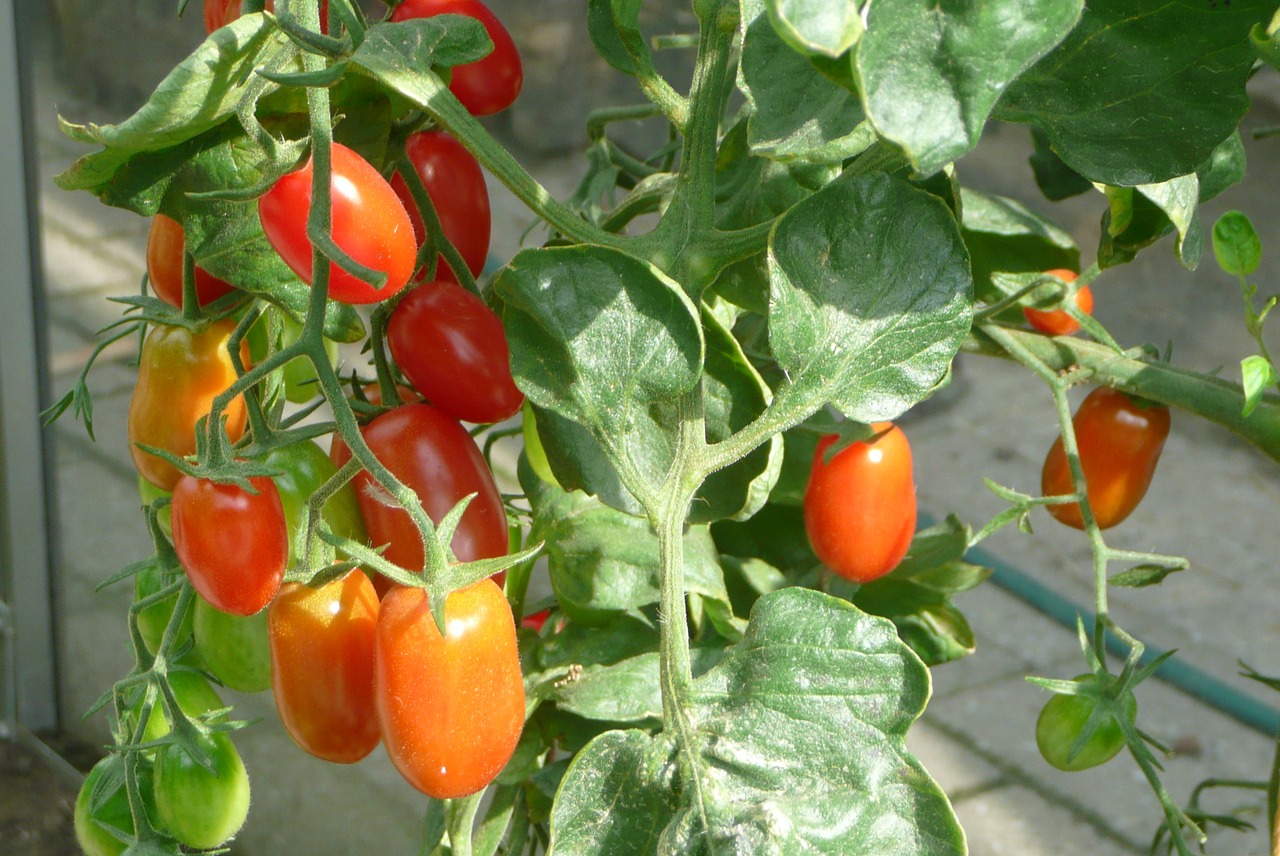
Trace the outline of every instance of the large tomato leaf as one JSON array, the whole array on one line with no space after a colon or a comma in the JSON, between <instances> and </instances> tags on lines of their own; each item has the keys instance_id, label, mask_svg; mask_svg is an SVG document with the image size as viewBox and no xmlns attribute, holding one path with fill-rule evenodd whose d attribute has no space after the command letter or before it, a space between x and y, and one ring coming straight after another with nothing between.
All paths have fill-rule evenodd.
<instances>
[{"instance_id":1,"label":"large tomato leaf","mask_svg":"<svg viewBox=\"0 0 1280 856\"><path fill-rule=\"evenodd\" d=\"M904 744L906 731L923 710L931 689L927 669L896 636L892 623L869 616L847 603L812 590L791 587L759 599L744 638L726 652L720 663L694 682L685 746L668 732L653 738L643 731L608 732L580 751L565 775L551 815L551 853L669 854L810 852L846 856L941 856L965 851L964 835L944 794Z\"/></svg>"},{"instance_id":2,"label":"large tomato leaf","mask_svg":"<svg viewBox=\"0 0 1280 856\"><path fill-rule=\"evenodd\" d=\"M1209 158L1215 147L1235 131L1250 103L1244 88L1255 59L1248 37L1253 25L1267 21L1276 4L1267 0L1236 0L1232 3L1178 2L1153 3L1146 0L1115 0L1089 4L1080 22L1065 41L1010 86L994 112L999 118L1035 124L1046 132L1054 150L1068 166L1093 181L1119 186L1159 183L1195 171Z\"/></svg>"},{"instance_id":3,"label":"large tomato leaf","mask_svg":"<svg viewBox=\"0 0 1280 856\"><path fill-rule=\"evenodd\" d=\"M776 31L792 48L803 53L834 58L839 57L854 46L864 31L858 0L767 0L770 17Z\"/></svg>"},{"instance_id":4,"label":"large tomato leaf","mask_svg":"<svg viewBox=\"0 0 1280 856\"><path fill-rule=\"evenodd\" d=\"M526 250L515 256L493 285L508 338L514 379L531 402L560 420L538 413L538 426L553 469L564 487L583 489L624 510L635 512L634 502L618 491L652 491L664 478L674 460L673 433L663 427L656 405L666 405L693 389L702 376L704 345L698 313L679 285L648 264L609 248L585 246ZM621 484L601 483L611 477L597 462L603 452Z\"/></svg>"},{"instance_id":5,"label":"large tomato leaf","mask_svg":"<svg viewBox=\"0 0 1280 856\"><path fill-rule=\"evenodd\" d=\"M919 173L931 174L976 146L988 117L1005 87L1063 40L1080 18L1083 0L989 0L981 3L939 4L930 0L877 0L870 4L866 33L858 45L856 60L866 113L880 134L901 146Z\"/></svg>"},{"instance_id":6,"label":"large tomato leaf","mask_svg":"<svg viewBox=\"0 0 1280 856\"><path fill-rule=\"evenodd\" d=\"M804 55L798 53L779 36L769 18L765 0L742 0L742 55L739 67L739 85L752 109L749 125L749 142L752 153L779 160L837 163L864 150L875 141L875 133L864 121L865 117L857 96L820 73Z\"/></svg>"},{"instance_id":7,"label":"large tomato leaf","mask_svg":"<svg viewBox=\"0 0 1280 856\"><path fill-rule=\"evenodd\" d=\"M448 14L396 22L384 22L370 28L364 40L351 58L352 67L376 80L390 91L397 93L424 107L429 96L419 80L424 71L435 66L454 66L478 60L494 50L483 24L468 16Z\"/></svg>"},{"instance_id":8,"label":"large tomato leaf","mask_svg":"<svg viewBox=\"0 0 1280 856\"><path fill-rule=\"evenodd\" d=\"M1203 247L1203 230L1197 214L1197 206L1200 194L1198 175L1193 173L1154 184L1145 184L1132 187L1106 187L1105 192L1110 205L1103 219L1103 226L1098 253L1098 264L1104 268L1132 261L1140 249L1153 243L1169 232L1176 232L1175 253L1184 267L1192 271L1197 267Z\"/></svg>"},{"instance_id":9,"label":"large tomato leaf","mask_svg":"<svg viewBox=\"0 0 1280 856\"><path fill-rule=\"evenodd\" d=\"M989 195L966 188L962 191L962 234L971 258L976 296L991 303L1004 295L992 285L991 275L995 272L1038 272L1058 268L1079 270L1080 253L1069 233L1012 199Z\"/></svg>"},{"instance_id":10,"label":"large tomato leaf","mask_svg":"<svg viewBox=\"0 0 1280 856\"><path fill-rule=\"evenodd\" d=\"M972 281L968 256L953 214L939 198L881 173L833 183L792 208L776 225L769 247L771 294L768 340L780 366L789 374L789 385L774 392L800 397L816 408L829 401L852 419L867 423L893 419L927 396L944 375L971 325Z\"/></svg>"}]
</instances>

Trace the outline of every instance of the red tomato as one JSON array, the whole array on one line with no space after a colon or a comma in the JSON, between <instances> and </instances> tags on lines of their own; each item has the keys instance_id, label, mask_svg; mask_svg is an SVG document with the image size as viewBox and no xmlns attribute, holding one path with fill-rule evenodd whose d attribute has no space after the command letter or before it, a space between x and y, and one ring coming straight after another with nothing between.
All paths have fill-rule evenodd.
<instances>
[{"instance_id":1,"label":"red tomato","mask_svg":"<svg viewBox=\"0 0 1280 856\"><path fill-rule=\"evenodd\" d=\"M257 493L252 494L233 484L223 484L184 475L175 487L172 502L172 525L175 551L194 588L211 605L224 612L241 616L253 615L267 606L279 590L288 559L288 538L283 506L274 483L269 477L254 477L249 480Z\"/></svg>"},{"instance_id":2,"label":"red tomato","mask_svg":"<svg viewBox=\"0 0 1280 856\"><path fill-rule=\"evenodd\" d=\"M491 235L491 210L484 175L478 162L462 144L442 130L411 134L405 145L406 156L421 179L439 218L444 235L458 251L472 274L479 275L485 266ZM418 245L423 243L426 233L421 214L403 177L398 173L391 178L391 185L410 216ZM457 280L452 271L440 256L437 278Z\"/></svg>"},{"instance_id":3,"label":"red tomato","mask_svg":"<svg viewBox=\"0 0 1280 856\"><path fill-rule=\"evenodd\" d=\"M185 245L183 228L178 222L163 214L157 214L153 219L148 238L146 256L148 279L155 296L174 306L181 308L183 295L182 282L183 258ZM203 306L233 291L233 286L198 267L194 270L198 302Z\"/></svg>"},{"instance_id":4,"label":"red tomato","mask_svg":"<svg viewBox=\"0 0 1280 856\"><path fill-rule=\"evenodd\" d=\"M367 756L381 739L374 703L374 642L379 603L373 584L358 570L315 589L296 583L286 583L268 609L271 661L271 681L281 721L294 741L308 753L335 763L353 763Z\"/></svg>"},{"instance_id":5,"label":"red tomato","mask_svg":"<svg viewBox=\"0 0 1280 856\"><path fill-rule=\"evenodd\" d=\"M489 468L471 436L455 419L426 404L408 404L383 413L362 429L363 436L376 457L407 486L416 492L426 514L437 524L464 495L477 493L465 512L452 540L452 550L461 562L506 555L508 547L508 529L503 503ZM357 496L372 545L389 545L383 556L409 571L421 571L425 562L420 535L408 515L363 469L354 479Z\"/></svg>"},{"instance_id":6,"label":"red tomato","mask_svg":"<svg viewBox=\"0 0 1280 856\"><path fill-rule=\"evenodd\" d=\"M491 782L511 758L523 728L526 705L511 610L499 587L489 580L448 595L445 608L446 635L442 638L431 615L424 590L399 587L384 598L377 624L375 697L384 743L391 761L412 786L437 799L455 798L476 792Z\"/></svg>"},{"instance_id":7,"label":"red tomato","mask_svg":"<svg viewBox=\"0 0 1280 856\"><path fill-rule=\"evenodd\" d=\"M482 424L503 421L518 412L524 400L511 375L507 341L501 320L479 297L456 283L442 281L419 285L393 309L386 332L392 354L409 381L437 408L462 421Z\"/></svg>"},{"instance_id":8,"label":"red tomato","mask_svg":"<svg viewBox=\"0 0 1280 856\"><path fill-rule=\"evenodd\" d=\"M215 30L239 18L242 13L243 0L205 0L204 7L204 20L207 33L211 34ZM321 31L328 34L328 0L322 0L320 8ZM270 12L274 11L274 5L273 0L265 0L264 9Z\"/></svg>"},{"instance_id":9,"label":"red tomato","mask_svg":"<svg viewBox=\"0 0 1280 856\"><path fill-rule=\"evenodd\" d=\"M521 622L521 627L530 629L540 633L548 618L550 613L550 609L544 609L539 611L525 616Z\"/></svg>"},{"instance_id":10,"label":"red tomato","mask_svg":"<svg viewBox=\"0 0 1280 856\"><path fill-rule=\"evenodd\" d=\"M1023 312L1031 326L1037 331L1051 335L1070 335L1080 330L1080 324L1064 310L1041 310L1030 307L1024 307ZM1093 296L1088 285L1078 289L1072 298L1076 306L1083 314L1091 314L1094 305ZM1056 269L1045 272L1069 283L1075 281L1078 275L1074 272L1066 269Z\"/></svg>"},{"instance_id":11,"label":"red tomato","mask_svg":"<svg viewBox=\"0 0 1280 856\"><path fill-rule=\"evenodd\" d=\"M523 80L522 66L518 50L509 33L495 15L480 0L405 0L392 13L390 20L395 22L444 14L458 14L474 18L482 23L494 45L493 51L478 61L453 68L449 89L473 115L488 115L502 111L511 105L520 92Z\"/></svg>"},{"instance_id":12,"label":"red tomato","mask_svg":"<svg viewBox=\"0 0 1280 856\"><path fill-rule=\"evenodd\" d=\"M878 437L846 447L827 462L824 453L838 438L833 434L819 440L804 501L805 525L809 540L818 558L841 577L864 584L888 573L904 558L914 535L917 511L910 445L901 430L889 422L873 425Z\"/></svg>"},{"instance_id":13,"label":"red tomato","mask_svg":"<svg viewBox=\"0 0 1280 856\"><path fill-rule=\"evenodd\" d=\"M336 143L332 144L332 233L335 243L358 263L388 275L381 290L330 263L329 297L347 304L375 303L389 298L404 287L413 271L416 254L413 228L405 209L385 179L369 163L349 148ZM312 246L306 232L311 203L312 163L310 159L304 167L282 177L259 201L260 220L269 243L304 282L312 282Z\"/></svg>"},{"instance_id":14,"label":"red tomato","mask_svg":"<svg viewBox=\"0 0 1280 856\"><path fill-rule=\"evenodd\" d=\"M234 321L222 320L210 324L196 333L181 327L156 326L147 337L140 356L138 379L130 401L127 427L131 454L138 471L151 485L171 491L182 474L168 462L139 448L138 444L161 448L182 457L195 453L195 427L199 419L209 414L213 399L233 384L237 376L227 348L228 341L236 326ZM246 420L244 398L237 396L224 411L226 432L233 442L242 435ZM245 365L249 359L248 343L242 340L241 357Z\"/></svg>"},{"instance_id":15,"label":"red tomato","mask_svg":"<svg viewBox=\"0 0 1280 856\"><path fill-rule=\"evenodd\" d=\"M350 449L340 435L335 432L331 437L331 442L329 455L336 468L341 468L351 457ZM364 386L362 391L368 403L375 406L382 406L381 390L377 383ZM416 390L402 384L397 384L396 388L402 402L409 403L421 401L421 397Z\"/></svg>"},{"instance_id":16,"label":"red tomato","mask_svg":"<svg viewBox=\"0 0 1280 856\"><path fill-rule=\"evenodd\" d=\"M1170 428L1170 414L1167 407L1155 405L1140 407L1123 392L1100 386L1085 398L1073 418L1073 423L1090 505L1099 527L1105 529L1119 524L1138 506L1148 489ZM1072 494L1074 490L1063 443L1060 436L1048 452L1042 472L1042 493L1046 496ZM1059 522L1078 529L1085 529L1078 502L1045 506Z\"/></svg>"}]
</instances>

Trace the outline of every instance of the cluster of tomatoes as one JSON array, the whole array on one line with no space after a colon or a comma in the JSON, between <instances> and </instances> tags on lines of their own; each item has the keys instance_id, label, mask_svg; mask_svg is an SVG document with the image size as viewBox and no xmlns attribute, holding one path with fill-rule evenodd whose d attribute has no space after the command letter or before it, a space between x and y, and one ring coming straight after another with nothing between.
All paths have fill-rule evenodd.
<instances>
[{"instance_id":1,"label":"cluster of tomatoes","mask_svg":"<svg viewBox=\"0 0 1280 856\"><path fill-rule=\"evenodd\" d=\"M830 453L839 435L825 435L818 443L804 500L804 518L810 545L821 562L839 576L861 585L889 574L905 558L914 534L917 512L910 445L900 428L888 422L869 426L873 436ZM1087 396L1073 417L1073 428L1093 519L1101 530L1118 525L1134 511L1147 492L1170 429L1169 408L1137 399L1107 387L1098 387ZM1043 756L1052 766L1069 771L1095 766L1115 756L1126 745L1123 730L1112 714L1101 715L1095 695L1055 695L1045 706L1037 722L1036 739ZM1076 491L1061 436L1048 451L1042 473L1042 496L1070 496ZM1081 323L1064 309L1039 309L1028 306L1022 310L1032 328L1047 335L1064 336L1078 332ZM1062 502L1045 506L1055 519L1078 530L1086 527L1079 502ZM1086 284L1068 297L1085 316L1093 311L1093 295ZM1131 693L1122 697L1120 711L1132 723L1137 710ZM1070 285L1078 278L1076 272L1059 268L1045 273ZM1092 676L1077 677L1076 683L1091 684ZM1091 730L1085 740L1076 742L1087 726Z\"/></svg>"},{"instance_id":2,"label":"cluster of tomatoes","mask_svg":"<svg viewBox=\"0 0 1280 856\"><path fill-rule=\"evenodd\" d=\"M277 475L250 477L251 489L185 474L157 451L181 458L195 454L197 424L265 346L251 331L232 360L233 318L154 327L143 344L127 425L143 500L152 506L196 597L168 650L187 653L167 667L167 691L185 714L215 726L226 719L225 707L207 677L240 692L272 690L282 723L299 747L337 764L359 761L382 742L396 767L414 787L438 799L475 793L494 779L512 755L524 725L525 701L512 612L499 585L489 578L446 597L442 635L430 611L426 592L356 570L314 586L283 580L307 552L308 499L352 457L349 447L335 434L328 453L309 439L272 449L260 462ZM462 562L504 556L508 549L508 519L492 473L463 422L486 424L512 418L524 401L510 374L505 336L498 316L442 262L435 281L411 283L426 230L410 187L398 172L391 181L349 148L332 145L332 235L346 255L385 278L369 284L333 264L329 277L330 300L367 304L399 296L386 330L392 357L412 389L401 387L402 404L382 409L360 432L376 459L417 495L427 516L438 522L464 497L475 493L454 534L451 551ZM140 762L138 780L151 824L188 848L216 848L236 833L248 815L249 791L246 770L227 732L215 729L197 738L205 758L197 760L176 743L161 743ZM445 235L474 277L484 268L490 238L489 200L480 166L462 145L442 131L424 130L406 140L405 161L429 196ZM340 537L382 548L386 559L411 572L425 568L421 534L407 513L363 469L322 507L323 527ZM392 21L456 12L482 21L496 50L475 63L453 69L450 89L476 115L506 109L521 89L521 63L509 33L479 0L405 0L394 9ZM312 282L312 247L305 230L311 205L312 161L282 178L259 201L259 215L269 243L304 282ZM103 761L86 782L76 806L77 837L88 856L119 855L134 824L113 756ZM184 234L180 222L157 214L147 244L148 279L156 296L177 308L183 303ZM158 653L178 599L176 594L139 610L137 628L150 654ZM306 401L318 394L313 371L286 365L284 390L291 401ZM233 286L196 267L194 289L201 306L234 292ZM210 32L240 16L241 0L205 0L205 23ZM246 434L247 404L240 396L222 411L225 434L233 444ZM136 598L151 598L173 582L153 565L135 576ZM146 743L160 740L172 727L158 702L144 727ZM296 338L301 328L286 319L284 336ZM364 392L369 403L382 405L375 385Z\"/></svg>"}]
</instances>

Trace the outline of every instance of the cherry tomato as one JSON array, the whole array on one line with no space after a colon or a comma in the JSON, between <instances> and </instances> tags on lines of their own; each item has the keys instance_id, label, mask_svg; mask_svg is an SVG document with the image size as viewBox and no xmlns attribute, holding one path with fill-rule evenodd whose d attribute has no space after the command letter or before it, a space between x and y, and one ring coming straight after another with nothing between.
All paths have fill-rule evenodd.
<instances>
[{"instance_id":1,"label":"cherry tomato","mask_svg":"<svg viewBox=\"0 0 1280 856\"><path fill-rule=\"evenodd\" d=\"M267 625L267 614L265 610L246 616L231 614L215 608L201 597L197 597L193 609L193 629L196 648L208 670L222 685L239 692L254 693L265 691L271 687L270 660Z\"/></svg>"},{"instance_id":2,"label":"cherry tomato","mask_svg":"<svg viewBox=\"0 0 1280 856\"><path fill-rule=\"evenodd\" d=\"M1030 307L1024 307L1023 312L1031 326L1037 331L1051 335L1070 335L1080 330L1080 324L1064 310L1041 310ZM1078 288L1072 298L1077 308L1084 314L1091 314L1094 305L1093 296L1088 285ZM1076 281L1078 275L1074 272L1066 269L1056 269L1045 272L1068 283Z\"/></svg>"},{"instance_id":3,"label":"cherry tomato","mask_svg":"<svg viewBox=\"0 0 1280 856\"><path fill-rule=\"evenodd\" d=\"M161 826L178 841L192 848L211 849L228 840L242 827L247 816L250 798L248 775L239 754L225 733L214 733L197 739L213 763L213 772L205 769L177 745L171 744L158 751L155 772L155 796L158 820Z\"/></svg>"},{"instance_id":4,"label":"cherry tomato","mask_svg":"<svg viewBox=\"0 0 1280 856\"><path fill-rule=\"evenodd\" d=\"M198 672L181 669L172 671L168 675L171 690L181 710L188 716L193 718L209 712L222 709L226 706L206 678ZM155 741L170 733L171 724L158 698L150 712L144 729L143 742ZM215 722L227 719L225 715L213 718ZM140 702L135 707L134 716L136 721L137 712L141 707Z\"/></svg>"},{"instance_id":5,"label":"cherry tomato","mask_svg":"<svg viewBox=\"0 0 1280 856\"><path fill-rule=\"evenodd\" d=\"M331 437L331 442L329 455L336 468L340 468L351 458L350 449L338 433L334 433ZM376 407L382 407L382 397L379 385L375 383L364 386L361 391L367 403ZM421 397L417 391L402 384L396 384L396 391L402 403L412 403L421 401ZM357 418L364 422L371 421L362 417L357 410Z\"/></svg>"},{"instance_id":6,"label":"cherry tomato","mask_svg":"<svg viewBox=\"0 0 1280 856\"><path fill-rule=\"evenodd\" d=\"M415 172L419 175L435 209L445 236L458 251L472 274L479 276L486 262L491 236L491 215L489 198L482 169L472 154L454 138L443 131L429 131L412 134L405 143L405 153ZM391 178L391 184L410 216L418 245L424 242L426 234L423 218L404 178L398 172ZM454 274L441 256L438 261L437 278L457 281Z\"/></svg>"},{"instance_id":7,"label":"cherry tomato","mask_svg":"<svg viewBox=\"0 0 1280 856\"><path fill-rule=\"evenodd\" d=\"M139 629L148 652L153 655L158 651L161 640L171 618L178 597L176 593L140 610L136 618ZM156 565L147 565L134 576L134 602L139 601L158 592L177 578L167 578ZM179 626L174 642L175 651L192 638L192 614L190 610Z\"/></svg>"},{"instance_id":8,"label":"cherry tomato","mask_svg":"<svg viewBox=\"0 0 1280 856\"><path fill-rule=\"evenodd\" d=\"M524 616L521 622L521 627L530 629L540 633L550 614L550 609L544 609L537 612Z\"/></svg>"},{"instance_id":9,"label":"cherry tomato","mask_svg":"<svg viewBox=\"0 0 1280 856\"><path fill-rule=\"evenodd\" d=\"M1098 525L1102 529L1113 527L1128 517L1146 495L1170 429L1169 408L1157 405L1140 406L1124 393L1100 386L1086 397L1072 419L1090 505ZM1042 472L1042 492L1046 497L1074 493L1069 466L1060 436L1048 452ZM1078 502L1045 506L1059 522L1078 529L1085 529Z\"/></svg>"},{"instance_id":10,"label":"cherry tomato","mask_svg":"<svg viewBox=\"0 0 1280 856\"><path fill-rule=\"evenodd\" d=\"M126 790L123 782L93 808L92 796L100 781L115 767L124 763L120 756L109 756L97 762L87 775L76 798L73 813L74 826L77 842L85 856L120 856L128 846L110 830L133 837L135 828ZM153 791L151 767L147 764L140 764L138 769L139 787L149 814L154 814L151 796Z\"/></svg>"},{"instance_id":11,"label":"cherry tomato","mask_svg":"<svg viewBox=\"0 0 1280 856\"><path fill-rule=\"evenodd\" d=\"M478 61L453 68L449 86L450 90L473 115L487 115L499 112L510 106L519 94L523 81L522 63L516 46L509 33L496 16L480 0L405 0L392 13L390 20L395 22L444 14L458 14L474 18L482 23L494 45L493 51Z\"/></svg>"},{"instance_id":12,"label":"cherry tomato","mask_svg":"<svg viewBox=\"0 0 1280 856\"><path fill-rule=\"evenodd\" d=\"M393 356L408 379L435 407L458 420L475 423L493 423L509 418L518 411L525 397L515 385L510 370L508 345L500 318L477 296L456 283L441 281L417 286L393 309L386 332Z\"/></svg>"},{"instance_id":13,"label":"cherry tomato","mask_svg":"<svg viewBox=\"0 0 1280 856\"><path fill-rule=\"evenodd\" d=\"M158 499L171 497L171 492L157 487L153 485L140 475L137 479L138 492L143 505L150 505ZM163 533L171 539L171 508L167 505L157 513L157 521Z\"/></svg>"},{"instance_id":14,"label":"cherry tomato","mask_svg":"<svg viewBox=\"0 0 1280 856\"><path fill-rule=\"evenodd\" d=\"M206 32L210 34L215 30L239 18L242 14L243 0L205 0L204 7L204 20L206 28ZM322 0L320 9L321 32L328 33L327 16L328 0ZM274 12L273 0L265 0L265 11Z\"/></svg>"},{"instance_id":15,"label":"cherry tomato","mask_svg":"<svg viewBox=\"0 0 1280 856\"><path fill-rule=\"evenodd\" d=\"M412 786L435 798L455 798L476 792L493 780L511 758L523 728L525 703L513 617L504 595L494 582L487 580L448 595L445 608L446 637L439 635L423 589L396 588L383 601L377 625L375 696L385 747L394 765Z\"/></svg>"},{"instance_id":16,"label":"cherry tomato","mask_svg":"<svg viewBox=\"0 0 1280 856\"><path fill-rule=\"evenodd\" d=\"M362 573L355 571L315 589L296 583L286 584L268 609L272 682L277 708L286 731L302 749L320 758L337 763L355 763L369 754L381 739L374 703L374 649L379 600L371 581Z\"/></svg>"},{"instance_id":17,"label":"cherry tomato","mask_svg":"<svg viewBox=\"0 0 1280 856\"><path fill-rule=\"evenodd\" d=\"M878 437L846 447L827 462L824 453L838 439L834 434L819 440L804 501L804 518L809 541L819 559L841 577L860 583L869 582L892 571L906 554L914 535L917 510L910 445L901 430L889 422L873 425Z\"/></svg>"},{"instance_id":18,"label":"cherry tomato","mask_svg":"<svg viewBox=\"0 0 1280 856\"><path fill-rule=\"evenodd\" d=\"M166 461L139 448L138 444L161 448L182 457L195 453L195 425L201 418L208 415L214 398L233 384L237 376L227 348L228 340L235 328L234 321L215 321L196 333L181 327L156 327L147 337L140 356L138 378L130 403L128 418L128 433L132 458L139 473L154 486L171 491L182 474ZM237 396L224 411L227 435L234 441L242 435L246 419L243 397ZM242 362L249 363L248 344L241 341Z\"/></svg>"},{"instance_id":19,"label":"cherry tomato","mask_svg":"<svg viewBox=\"0 0 1280 856\"><path fill-rule=\"evenodd\" d=\"M282 472L273 478L282 501L289 538L289 566L293 567L304 553L309 497L338 471L330 456L308 439L273 450L264 459L264 464ZM354 486L349 482L332 496L321 509L322 519L333 533L363 543L366 535Z\"/></svg>"},{"instance_id":20,"label":"cherry tomato","mask_svg":"<svg viewBox=\"0 0 1280 856\"><path fill-rule=\"evenodd\" d=\"M330 263L329 297L347 304L375 303L391 297L406 284L414 269L416 248L412 224L396 193L372 165L346 146L332 144L332 233L335 243L357 262L387 275L385 285L380 289ZM309 159L305 166L280 178L259 200L259 216L268 241L290 268L306 283L312 282L312 245L305 232L311 204L312 163Z\"/></svg>"},{"instance_id":21,"label":"cherry tomato","mask_svg":"<svg viewBox=\"0 0 1280 856\"><path fill-rule=\"evenodd\" d=\"M1039 715L1036 726L1036 742L1042 756L1051 766L1064 771L1076 771L1098 766L1116 756L1127 745L1122 728L1113 716L1107 715L1073 756L1071 751L1098 703L1096 699L1088 696L1055 694L1046 704ZM1132 694L1126 694L1121 703L1126 717L1131 724L1136 719L1137 705ZM1077 676L1076 681L1092 679L1089 675Z\"/></svg>"},{"instance_id":22,"label":"cherry tomato","mask_svg":"<svg viewBox=\"0 0 1280 856\"><path fill-rule=\"evenodd\" d=\"M163 214L158 214L153 218L149 234L146 253L148 280L156 296L173 306L181 308L183 295L182 278L185 241L183 228L177 221ZM233 291L233 286L198 267L194 270L198 303L203 306Z\"/></svg>"},{"instance_id":23,"label":"cherry tomato","mask_svg":"<svg viewBox=\"0 0 1280 856\"><path fill-rule=\"evenodd\" d=\"M377 458L408 487L415 491L427 515L436 523L462 498L473 492L478 494L465 511L451 543L454 554L463 562L506 555L508 546L507 522L502 500L487 464L470 435L457 421L427 404L409 404L384 412L363 429L364 438ZM384 555L390 561L413 572L425 567L421 538L407 513L381 489L365 470L355 476L357 498L372 544L389 545Z\"/></svg>"},{"instance_id":24,"label":"cherry tomato","mask_svg":"<svg viewBox=\"0 0 1280 856\"><path fill-rule=\"evenodd\" d=\"M223 484L184 475L175 488L173 500L173 523L174 547L180 562L197 592L214 607L234 615L247 616L261 611L277 593L287 564L289 543L284 513L278 491L270 478L260 475L249 480L256 493L251 493L233 484Z\"/></svg>"}]
</instances>

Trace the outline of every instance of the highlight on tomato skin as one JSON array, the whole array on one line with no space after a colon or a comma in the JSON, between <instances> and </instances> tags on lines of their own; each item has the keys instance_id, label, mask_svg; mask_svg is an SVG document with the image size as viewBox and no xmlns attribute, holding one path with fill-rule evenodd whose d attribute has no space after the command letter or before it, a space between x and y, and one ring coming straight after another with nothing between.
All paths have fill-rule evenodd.
<instances>
[{"instance_id":1,"label":"highlight on tomato skin","mask_svg":"<svg viewBox=\"0 0 1280 856\"><path fill-rule=\"evenodd\" d=\"M379 172L356 152L336 142L331 146L331 231L335 244L358 263L387 276L380 289L330 262L329 295L335 301L350 304L380 303L400 291L412 275L416 258L416 244L410 217L392 188ZM258 201L259 217L267 240L295 274L309 285L313 280L312 261L313 247L307 235L307 220L310 214L313 161L309 159L303 167L281 177Z\"/></svg>"},{"instance_id":2,"label":"highlight on tomato skin","mask_svg":"<svg viewBox=\"0 0 1280 856\"><path fill-rule=\"evenodd\" d=\"M490 115L501 111L512 105L523 85L523 68L518 50L509 32L493 12L479 0L403 0L392 13L390 20L395 22L444 14L458 14L474 18L483 24L494 46L492 52L477 61L452 68L449 89L472 114L477 116Z\"/></svg>"},{"instance_id":3,"label":"highlight on tomato skin","mask_svg":"<svg viewBox=\"0 0 1280 856\"><path fill-rule=\"evenodd\" d=\"M871 427L878 435L867 441L854 443L826 460L827 451L839 436L828 435L819 440L804 500L804 519L809 542L818 558L837 575L862 584L890 573L903 559L914 537L917 511L910 445L901 429L891 423L878 423Z\"/></svg>"},{"instance_id":4,"label":"highlight on tomato skin","mask_svg":"<svg viewBox=\"0 0 1280 856\"><path fill-rule=\"evenodd\" d=\"M1032 328L1047 335L1062 336L1073 334L1081 329L1080 323L1064 310L1042 310L1031 307L1023 307L1023 313ZM1093 296L1089 285L1084 285L1077 290L1071 299L1082 314L1090 315L1094 307ZM1055 269L1046 271L1047 275L1055 276L1068 283L1072 283L1078 278L1078 274L1068 269Z\"/></svg>"},{"instance_id":5,"label":"highlight on tomato skin","mask_svg":"<svg viewBox=\"0 0 1280 856\"><path fill-rule=\"evenodd\" d=\"M525 701L514 618L500 587L487 579L447 596L443 638L437 628L423 589L397 587L383 599L377 625L375 695L385 748L395 767L413 787L437 799L458 798L478 791L493 781L510 760L524 727Z\"/></svg>"},{"instance_id":6,"label":"highlight on tomato skin","mask_svg":"<svg viewBox=\"0 0 1280 856\"><path fill-rule=\"evenodd\" d=\"M1087 395L1072 419L1090 506L1098 526L1103 529L1119 525L1135 510L1147 493L1170 429L1170 413L1167 407L1153 404L1141 406L1123 392L1106 387L1099 387ZM1063 442L1060 436L1047 453L1042 472L1042 494L1047 497L1075 493ZM1083 531L1085 525L1079 503L1046 505L1049 514L1064 524Z\"/></svg>"}]
</instances>

